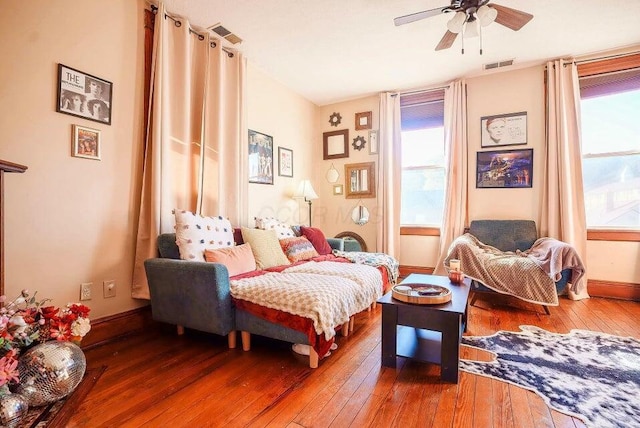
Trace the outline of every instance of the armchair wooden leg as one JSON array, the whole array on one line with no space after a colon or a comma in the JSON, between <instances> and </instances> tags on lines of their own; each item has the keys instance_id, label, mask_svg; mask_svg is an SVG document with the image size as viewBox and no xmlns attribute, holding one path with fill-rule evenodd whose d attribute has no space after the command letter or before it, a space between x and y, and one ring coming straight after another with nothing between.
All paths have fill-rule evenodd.
<instances>
[{"instance_id":1,"label":"armchair wooden leg","mask_svg":"<svg viewBox=\"0 0 640 428\"><path fill-rule=\"evenodd\" d=\"M235 330L233 330L229 332L228 337L228 345L230 349L235 349L236 347L236 339L237 335Z\"/></svg>"},{"instance_id":2,"label":"armchair wooden leg","mask_svg":"<svg viewBox=\"0 0 640 428\"><path fill-rule=\"evenodd\" d=\"M543 307L547 315L551 315L550 312L549 307L547 305L543 305Z\"/></svg>"},{"instance_id":3,"label":"armchair wooden leg","mask_svg":"<svg viewBox=\"0 0 640 428\"><path fill-rule=\"evenodd\" d=\"M316 351L310 345L309 363L309 367L314 369L318 367L319 357Z\"/></svg>"},{"instance_id":4,"label":"armchair wooden leg","mask_svg":"<svg viewBox=\"0 0 640 428\"><path fill-rule=\"evenodd\" d=\"M350 318L349 325L349 329L351 333L354 331L355 323L355 316L353 316Z\"/></svg>"},{"instance_id":5,"label":"armchair wooden leg","mask_svg":"<svg viewBox=\"0 0 640 428\"><path fill-rule=\"evenodd\" d=\"M243 331L241 333L241 338L242 346L244 351L248 351L250 350L251 342L250 344L251 335L249 332Z\"/></svg>"},{"instance_id":6,"label":"armchair wooden leg","mask_svg":"<svg viewBox=\"0 0 640 428\"><path fill-rule=\"evenodd\" d=\"M179 335L183 335L184 333L184 326L180 325L177 325L177 334Z\"/></svg>"}]
</instances>

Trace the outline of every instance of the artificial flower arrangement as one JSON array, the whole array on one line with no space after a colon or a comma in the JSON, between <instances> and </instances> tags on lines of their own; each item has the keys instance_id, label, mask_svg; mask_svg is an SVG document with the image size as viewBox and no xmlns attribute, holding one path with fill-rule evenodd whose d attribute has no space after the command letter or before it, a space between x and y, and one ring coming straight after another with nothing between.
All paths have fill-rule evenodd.
<instances>
[{"instance_id":1,"label":"artificial flower arrangement","mask_svg":"<svg viewBox=\"0 0 640 428\"><path fill-rule=\"evenodd\" d=\"M36 300L37 292L31 297L28 290L23 290L20 295L13 301L6 303L6 296L0 296L0 301L6 304L0 309L0 394L7 391L9 385L19 384L18 360L20 355L31 347L50 340L80 342L85 335L90 331L91 327L88 316L90 308L82 304L70 303L63 309L53 306L45 306L51 299Z\"/></svg>"}]
</instances>

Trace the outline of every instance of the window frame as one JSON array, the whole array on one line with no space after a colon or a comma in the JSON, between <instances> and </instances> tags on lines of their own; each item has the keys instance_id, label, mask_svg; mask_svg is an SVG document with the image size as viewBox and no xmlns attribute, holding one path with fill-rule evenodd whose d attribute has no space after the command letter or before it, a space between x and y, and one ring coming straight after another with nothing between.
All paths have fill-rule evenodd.
<instances>
[{"instance_id":1,"label":"window frame","mask_svg":"<svg viewBox=\"0 0 640 428\"><path fill-rule=\"evenodd\" d=\"M577 67L578 79L582 78L615 72L623 71L636 68L640 68L640 53L631 54L611 57L602 59L586 60L583 62L578 62ZM587 228L587 240L592 241L640 242L640 229L624 229L612 228L595 227L591 228ZM601 155L612 155L616 153L605 153Z\"/></svg>"},{"instance_id":2,"label":"window frame","mask_svg":"<svg viewBox=\"0 0 640 428\"><path fill-rule=\"evenodd\" d=\"M425 103L444 102L445 96L445 89L437 89L435 90L427 90L409 94L401 95L400 103L401 107L408 107ZM404 225L400 224L400 236L440 236L441 226L425 225ZM437 169L443 168L446 176L446 165L442 166L429 165L415 166L405 168L401 167L401 172L407 169L422 169L424 168ZM446 143L443 140L443 145Z\"/></svg>"}]
</instances>

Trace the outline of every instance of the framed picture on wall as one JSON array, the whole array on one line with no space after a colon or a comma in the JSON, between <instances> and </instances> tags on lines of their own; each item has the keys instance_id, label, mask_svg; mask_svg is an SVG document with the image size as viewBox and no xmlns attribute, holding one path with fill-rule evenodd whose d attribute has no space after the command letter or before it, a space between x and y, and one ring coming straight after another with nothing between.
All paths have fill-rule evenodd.
<instances>
[{"instance_id":1,"label":"framed picture on wall","mask_svg":"<svg viewBox=\"0 0 640 428\"><path fill-rule=\"evenodd\" d=\"M273 137L256 131L250 130L248 132L249 159L248 163L249 169L249 183L268 184L273 184Z\"/></svg>"},{"instance_id":2,"label":"framed picture on wall","mask_svg":"<svg viewBox=\"0 0 640 428\"><path fill-rule=\"evenodd\" d=\"M77 157L96 160L101 160L101 144L100 131L98 130L85 127L78 125L72 125L72 156Z\"/></svg>"},{"instance_id":3,"label":"framed picture on wall","mask_svg":"<svg viewBox=\"0 0 640 428\"><path fill-rule=\"evenodd\" d=\"M527 112L513 113L482 117L481 120L481 147L485 148L502 146L519 145L523 145L527 144Z\"/></svg>"},{"instance_id":4,"label":"framed picture on wall","mask_svg":"<svg viewBox=\"0 0 640 428\"><path fill-rule=\"evenodd\" d=\"M278 166L278 175L286 177L293 177L293 150L282 147L278 147L278 152L279 159Z\"/></svg>"},{"instance_id":5,"label":"framed picture on wall","mask_svg":"<svg viewBox=\"0 0 640 428\"><path fill-rule=\"evenodd\" d=\"M533 149L523 149L521 150L513 150L493 151L477 152L476 184L476 188L532 188L533 162Z\"/></svg>"},{"instance_id":6,"label":"framed picture on wall","mask_svg":"<svg viewBox=\"0 0 640 428\"><path fill-rule=\"evenodd\" d=\"M62 64L58 64L58 75L57 102L56 111L110 125L111 124L112 90L112 83L94 76L69 67Z\"/></svg>"}]
</instances>

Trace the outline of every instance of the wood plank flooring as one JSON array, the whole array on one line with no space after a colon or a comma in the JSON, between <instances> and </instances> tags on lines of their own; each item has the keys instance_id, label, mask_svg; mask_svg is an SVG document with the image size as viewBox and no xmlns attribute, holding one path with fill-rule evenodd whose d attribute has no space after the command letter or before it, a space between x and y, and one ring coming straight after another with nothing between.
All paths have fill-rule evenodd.
<instances>
[{"instance_id":1,"label":"wood plank flooring","mask_svg":"<svg viewBox=\"0 0 640 428\"><path fill-rule=\"evenodd\" d=\"M185 336L176 336L174 326L158 324L147 331L110 344L85 351L89 367L107 366L106 370L89 393L67 426L72 427L295 427L458 427L509 428L532 427L579 428L586 426L580 420L549 409L541 398L533 393L509 384L461 372L459 384L441 383L439 366L398 358L396 368L385 368L380 365L380 336L381 308L379 304L375 311L357 314L354 334L336 339L339 347L315 369L308 368L307 358L293 353L289 344L253 336L252 351L228 350L226 338L187 330ZM545 315L542 308L502 296L479 298L475 307L470 307L468 335L489 335L501 329L517 331L519 325L530 324L563 334L574 328L596 330L618 335L640 338L640 303L596 298L575 302L562 297L560 307L551 307L551 316ZM461 358L490 359L486 352L462 347Z\"/></svg>"}]
</instances>

